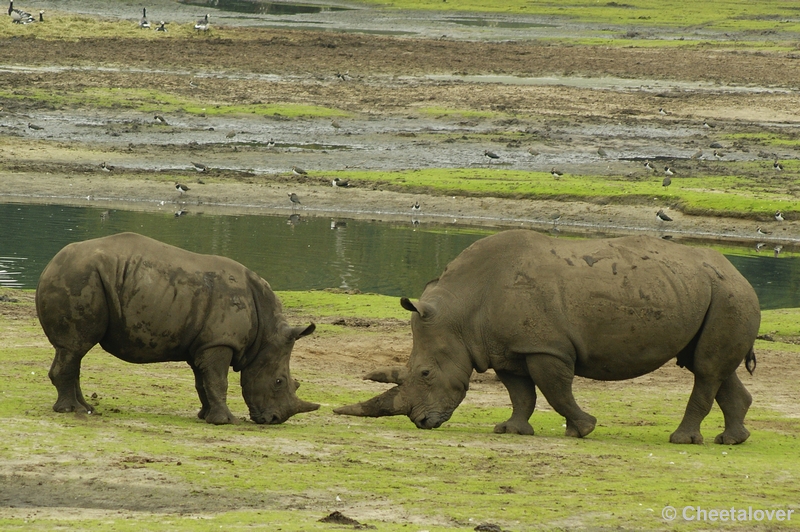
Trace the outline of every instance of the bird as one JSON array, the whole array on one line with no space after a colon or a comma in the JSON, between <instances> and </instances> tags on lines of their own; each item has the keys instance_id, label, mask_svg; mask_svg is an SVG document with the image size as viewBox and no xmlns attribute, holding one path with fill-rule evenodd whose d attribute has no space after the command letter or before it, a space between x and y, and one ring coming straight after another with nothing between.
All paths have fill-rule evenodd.
<instances>
[{"instance_id":1,"label":"bird","mask_svg":"<svg viewBox=\"0 0 800 532\"><path fill-rule=\"evenodd\" d=\"M233 138L236 136L236 132L232 130L226 134L226 138Z\"/></svg>"},{"instance_id":2,"label":"bird","mask_svg":"<svg viewBox=\"0 0 800 532\"><path fill-rule=\"evenodd\" d=\"M599 156L604 158L607 157L607 153L605 149L601 147L599 148L598 148L597 152Z\"/></svg>"},{"instance_id":3,"label":"bird","mask_svg":"<svg viewBox=\"0 0 800 532\"><path fill-rule=\"evenodd\" d=\"M781 171L785 168L784 167L778 160L775 160L773 164L773 168L778 171Z\"/></svg>"},{"instance_id":4,"label":"bird","mask_svg":"<svg viewBox=\"0 0 800 532\"><path fill-rule=\"evenodd\" d=\"M299 198L296 193L288 193L288 196L292 204L293 211L295 209L297 205L301 205L301 202Z\"/></svg>"},{"instance_id":5,"label":"bird","mask_svg":"<svg viewBox=\"0 0 800 532\"><path fill-rule=\"evenodd\" d=\"M718 150L714 150L713 154L717 159L721 159L724 157L724 153Z\"/></svg>"},{"instance_id":6,"label":"bird","mask_svg":"<svg viewBox=\"0 0 800 532\"><path fill-rule=\"evenodd\" d=\"M8 14L11 18L13 23L22 24L26 24L34 22L35 20L31 14L22 10L13 7L13 0L10 0L10 2L8 10Z\"/></svg>"},{"instance_id":7,"label":"bird","mask_svg":"<svg viewBox=\"0 0 800 532\"><path fill-rule=\"evenodd\" d=\"M114 170L116 168L113 166L108 164L104 161L99 165L103 171L110 172Z\"/></svg>"},{"instance_id":8,"label":"bird","mask_svg":"<svg viewBox=\"0 0 800 532\"><path fill-rule=\"evenodd\" d=\"M293 174L298 175L307 175L307 172L303 169L299 167L293 165L291 169Z\"/></svg>"},{"instance_id":9,"label":"bird","mask_svg":"<svg viewBox=\"0 0 800 532\"><path fill-rule=\"evenodd\" d=\"M552 177L556 179L557 181L562 175L563 177L563 172L561 172L557 170L554 168L552 168L550 174L551 172Z\"/></svg>"},{"instance_id":10,"label":"bird","mask_svg":"<svg viewBox=\"0 0 800 532\"><path fill-rule=\"evenodd\" d=\"M166 119L160 114L156 114L155 116L154 114L154 119L158 122L165 125L168 125Z\"/></svg>"},{"instance_id":11,"label":"bird","mask_svg":"<svg viewBox=\"0 0 800 532\"><path fill-rule=\"evenodd\" d=\"M757 227L757 233L759 234L766 235L773 234L769 231L763 230L761 226Z\"/></svg>"},{"instance_id":12,"label":"bird","mask_svg":"<svg viewBox=\"0 0 800 532\"><path fill-rule=\"evenodd\" d=\"M671 176L675 174L674 170L669 166L665 166L664 168L664 172L667 176Z\"/></svg>"},{"instance_id":13,"label":"bird","mask_svg":"<svg viewBox=\"0 0 800 532\"><path fill-rule=\"evenodd\" d=\"M110 214L108 210L102 211L100 215L101 221L105 221L108 220Z\"/></svg>"},{"instance_id":14,"label":"bird","mask_svg":"<svg viewBox=\"0 0 800 532\"><path fill-rule=\"evenodd\" d=\"M189 191L191 189L187 186L176 182L175 187L177 191L178 191L180 195L183 195L184 193Z\"/></svg>"},{"instance_id":15,"label":"bird","mask_svg":"<svg viewBox=\"0 0 800 532\"><path fill-rule=\"evenodd\" d=\"M665 213L664 213L663 209L659 209L656 214L656 216L657 220L667 222L672 221L672 218L670 217Z\"/></svg>"},{"instance_id":16,"label":"bird","mask_svg":"<svg viewBox=\"0 0 800 532\"><path fill-rule=\"evenodd\" d=\"M205 13L204 17L197 20L194 26L194 30L205 31L209 29L209 15Z\"/></svg>"},{"instance_id":17,"label":"bird","mask_svg":"<svg viewBox=\"0 0 800 532\"><path fill-rule=\"evenodd\" d=\"M342 128L341 127L340 123L336 120L335 119L331 121L331 126L336 129Z\"/></svg>"},{"instance_id":18,"label":"bird","mask_svg":"<svg viewBox=\"0 0 800 532\"><path fill-rule=\"evenodd\" d=\"M774 257L777 258L782 250L783 245L776 245L773 249L774 253Z\"/></svg>"},{"instance_id":19,"label":"bird","mask_svg":"<svg viewBox=\"0 0 800 532\"><path fill-rule=\"evenodd\" d=\"M665 188L670 186L671 184L671 178L670 176L666 176L662 181L662 187L664 187Z\"/></svg>"},{"instance_id":20,"label":"bird","mask_svg":"<svg viewBox=\"0 0 800 532\"><path fill-rule=\"evenodd\" d=\"M706 120L704 120L703 125L703 127L707 129L717 127Z\"/></svg>"},{"instance_id":21,"label":"bird","mask_svg":"<svg viewBox=\"0 0 800 532\"><path fill-rule=\"evenodd\" d=\"M348 181L341 180L341 179L337 177L332 180L332 186L335 188L347 188L350 186Z\"/></svg>"},{"instance_id":22,"label":"bird","mask_svg":"<svg viewBox=\"0 0 800 532\"><path fill-rule=\"evenodd\" d=\"M146 15L146 8L143 8L142 16L139 23L139 27L142 29L150 29L150 26L151 27Z\"/></svg>"},{"instance_id":23,"label":"bird","mask_svg":"<svg viewBox=\"0 0 800 532\"><path fill-rule=\"evenodd\" d=\"M44 129L43 127L35 124L30 123L29 122L27 127L30 129L36 130L40 130Z\"/></svg>"},{"instance_id":24,"label":"bird","mask_svg":"<svg viewBox=\"0 0 800 532\"><path fill-rule=\"evenodd\" d=\"M39 22L42 23L44 22L44 16L43 18L44 10L40 10L39 13Z\"/></svg>"},{"instance_id":25,"label":"bird","mask_svg":"<svg viewBox=\"0 0 800 532\"><path fill-rule=\"evenodd\" d=\"M645 169L650 170L654 170L654 168L649 160L647 161L646 161L644 165Z\"/></svg>"},{"instance_id":26,"label":"bird","mask_svg":"<svg viewBox=\"0 0 800 532\"><path fill-rule=\"evenodd\" d=\"M691 156L691 159L701 159L703 155L703 151L704 150L700 149Z\"/></svg>"},{"instance_id":27,"label":"bird","mask_svg":"<svg viewBox=\"0 0 800 532\"><path fill-rule=\"evenodd\" d=\"M276 144L273 138L270 138L267 142L266 146L268 147L266 148L273 148L277 145Z\"/></svg>"},{"instance_id":28,"label":"bird","mask_svg":"<svg viewBox=\"0 0 800 532\"><path fill-rule=\"evenodd\" d=\"M661 115L665 115L667 114L666 110L662 107L660 108L659 109L659 114Z\"/></svg>"},{"instance_id":29,"label":"bird","mask_svg":"<svg viewBox=\"0 0 800 532\"><path fill-rule=\"evenodd\" d=\"M188 213L187 212L186 210L180 209L174 213L175 218L176 217L180 217Z\"/></svg>"},{"instance_id":30,"label":"bird","mask_svg":"<svg viewBox=\"0 0 800 532\"><path fill-rule=\"evenodd\" d=\"M762 242L760 242L755 245L756 252L760 252L766 245L766 243Z\"/></svg>"},{"instance_id":31,"label":"bird","mask_svg":"<svg viewBox=\"0 0 800 532\"><path fill-rule=\"evenodd\" d=\"M164 21L160 21L159 25L156 29L156 31L163 32L167 32L167 30L165 26L166 22Z\"/></svg>"},{"instance_id":32,"label":"bird","mask_svg":"<svg viewBox=\"0 0 800 532\"><path fill-rule=\"evenodd\" d=\"M485 150L483 155L490 159L499 159L500 156L494 152L493 151Z\"/></svg>"},{"instance_id":33,"label":"bird","mask_svg":"<svg viewBox=\"0 0 800 532\"><path fill-rule=\"evenodd\" d=\"M333 220L331 220L330 229L334 230L336 229L343 228L347 226L347 223Z\"/></svg>"},{"instance_id":34,"label":"bird","mask_svg":"<svg viewBox=\"0 0 800 532\"><path fill-rule=\"evenodd\" d=\"M208 167L207 165L200 163L195 162L191 162L191 163L195 168L198 172L207 172L209 168Z\"/></svg>"},{"instance_id":35,"label":"bird","mask_svg":"<svg viewBox=\"0 0 800 532\"><path fill-rule=\"evenodd\" d=\"M421 210L421 206L418 200L411 207L412 212L418 212Z\"/></svg>"},{"instance_id":36,"label":"bird","mask_svg":"<svg viewBox=\"0 0 800 532\"><path fill-rule=\"evenodd\" d=\"M785 219L781 211L779 210L777 210L774 215L774 219L779 222L783 222Z\"/></svg>"}]
</instances>

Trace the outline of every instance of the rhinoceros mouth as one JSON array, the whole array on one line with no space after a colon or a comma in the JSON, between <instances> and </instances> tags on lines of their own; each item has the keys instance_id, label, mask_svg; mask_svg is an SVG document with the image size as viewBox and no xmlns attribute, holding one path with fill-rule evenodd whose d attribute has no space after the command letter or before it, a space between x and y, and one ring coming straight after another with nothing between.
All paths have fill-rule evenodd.
<instances>
[{"instance_id":1,"label":"rhinoceros mouth","mask_svg":"<svg viewBox=\"0 0 800 532\"><path fill-rule=\"evenodd\" d=\"M428 430L437 428L450 419L452 412L447 413L437 412L430 412L422 416L416 418L412 420L418 428Z\"/></svg>"},{"instance_id":2,"label":"rhinoceros mouth","mask_svg":"<svg viewBox=\"0 0 800 532\"><path fill-rule=\"evenodd\" d=\"M281 419L277 414L256 414L250 413L251 420L257 424L278 424L282 423L285 419Z\"/></svg>"}]
</instances>

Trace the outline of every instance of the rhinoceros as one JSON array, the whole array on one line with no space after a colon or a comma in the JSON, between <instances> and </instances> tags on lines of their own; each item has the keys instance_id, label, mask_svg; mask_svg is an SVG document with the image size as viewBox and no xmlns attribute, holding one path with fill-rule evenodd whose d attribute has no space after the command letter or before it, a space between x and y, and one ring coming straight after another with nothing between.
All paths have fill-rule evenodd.
<instances>
[{"instance_id":1,"label":"rhinoceros","mask_svg":"<svg viewBox=\"0 0 800 532\"><path fill-rule=\"evenodd\" d=\"M437 281L429 282L418 302L403 298L400 304L411 313L413 347L406 367L377 369L364 378L399 384L366 402L335 408L337 414L373 417L406 414L421 429L436 428L449 419L466 394L472 372L493 369L510 394L512 417L494 427L496 433L534 434L529 419L535 408L537 386L554 410L566 418L566 436L584 437L595 429L596 418L580 409L572 393L574 375L599 380L625 380L652 372L673 358L694 374L694 387L682 421L669 440L675 443L702 443L700 426L716 399L724 415L725 429L714 441L730 445L743 442L750 436L743 422L752 399L735 372L743 360L751 375L756 363L753 347L761 319L757 295L744 277L720 253L645 236L577 241L550 238L529 230L509 230L477 241L452 261Z\"/></svg>"},{"instance_id":2,"label":"rhinoceros","mask_svg":"<svg viewBox=\"0 0 800 532\"><path fill-rule=\"evenodd\" d=\"M36 293L36 309L42 328L56 351L49 375L58 393L54 411L91 413L94 409L84 398L80 384L81 359L96 343L112 355L131 363L186 361L193 370L201 407L198 417L211 424L229 424L237 421L226 404L228 368L241 373L242 392L252 420L257 423L281 423L296 413L316 410L319 405L300 400L296 395L297 382L291 378L289 367L291 351L296 340L313 332L316 326L290 327L283 316L280 302L267 282L242 265L228 258L194 253L133 233L124 233L70 244L57 253L41 274Z\"/></svg>"}]
</instances>

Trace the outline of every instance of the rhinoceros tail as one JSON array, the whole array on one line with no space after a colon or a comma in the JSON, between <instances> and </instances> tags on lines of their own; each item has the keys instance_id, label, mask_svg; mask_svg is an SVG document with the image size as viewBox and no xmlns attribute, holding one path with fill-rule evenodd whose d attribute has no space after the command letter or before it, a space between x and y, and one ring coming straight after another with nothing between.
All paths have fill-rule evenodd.
<instances>
[{"instance_id":1,"label":"rhinoceros tail","mask_svg":"<svg viewBox=\"0 0 800 532\"><path fill-rule=\"evenodd\" d=\"M745 366L747 370L751 375L754 373L757 363L757 362L753 347L752 346L745 358Z\"/></svg>"}]
</instances>

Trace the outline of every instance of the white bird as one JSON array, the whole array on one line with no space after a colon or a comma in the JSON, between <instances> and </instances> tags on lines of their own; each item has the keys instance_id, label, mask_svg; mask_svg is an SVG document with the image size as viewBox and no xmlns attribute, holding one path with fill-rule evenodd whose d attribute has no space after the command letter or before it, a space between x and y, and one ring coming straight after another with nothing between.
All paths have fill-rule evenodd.
<instances>
[{"instance_id":1,"label":"white bird","mask_svg":"<svg viewBox=\"0 0 800 532\"><path fill-rule=\"evenodd\" d=\"M273 138L270 138L267 143L267 148L273 148L277 145L276 144Z\"/></svg>"},{"instance_id":2,"label":"white bird","mask_svg":"<svg viewBox=\"0 0 800 532\"><path fill-rule=\"evenodd\" d=\"M670 167L669 166L665 166L664 168L664 172L667 176L671 176L675 174L674 170Z\"/></svg>"},{"instance_id":3,"label":"white bird","mask_svg":"<svg viewBox=\"0 0 800 532\"><path fill-rule=\"evenodd\" d=\"M165 125L168 125L166 119L162 116L164 115L157 114L155 116L154 114L154 119L158 122Z\"/></svg>"},{"instance_id":4,"label":"white bird","mask_svg":"<svg viewBox=\"0 0 800 532\"><path fill-rule=\"evenodd\" d=\"M208 167L207 165L200 163L194 162L190 163L193 165L198 172L207 172L209 168Z\"/></svg>"},{"instance_id":5,"label":"white bird","mask_svg":"<svg viewBox=\"0 0 800 532\"><path fill-rule=\"evenodd\" d=\"M421 210L421 206L418 200L411 207L412 212L418 212Z\"/></svg>"},{"instance_id":6,"label":"white bird","mask_svg":"<svg viewBox=\"0 0 800 532\"><path fill-rule=\"evenodd\" d=\"M348 181L341 180L341 179L337 177L332 180L332 186L335 188L347 188L350 186Z\"/></svg>"},{"instance_id":7,"label":"white bird","mask_svg":"<svg viewBox=\"0 0 800 532\"><path fill-rule=\"evenodd\" d=\"M777 221L782 222L784 221L784 217L781 211L779 210L777 211L776 211L774 215L774 219Z\"/></svg>"},{"instance_id":8,"label":"white bird","mask_svg":"<svg viewBox=\"0 0 800 532\"><path fill-rule=\"evenodd\" d=\"M773 168L778 171L781 171L785 168L784 167L778 160L775 160L773 164Z\"/></svg>"},{"instance_id":9,"label":"white bird","mask_svg":"<svg viewBox=\"0 0 800 532\"><path fill-rule=\"evenodd\" d=\"M556 179L557 181L562 175L563 177L563 172L561 172L553 168L550 173L551 173L552 177Z\"/></svg>"},{"instance_id":10,"label":"white bird","mask_svg":"<svg viewBox=\"0 0 800 532\"><path fill-rule=\"evenodd\" d=\"M661 108L659 108L659 114L662 115L666 115L667 113L663 107Z\"/></svg>"},{"instance_id":11,"label":"white bird","mask_svg":"<svg viewBox=\"0 0 800 532\"><path fill-rule=\"evenodd\" d=\"M99 165L103 171L110 172L114 170L116 168L113 166L108 164L104 161Z\"/></svg>"},{"instance_id":12,"label":"white bird","mask_svg":"<svg viewBox=\"0 0 800 532\"><path fill-rule=\"evenodd\" d=\"M187 186L176 182L175 187L177 191L178 191L180 195L183 195L184 193L189 191L191 189Z\"/></svg>"},{"instance_id":13,"label":"white bird","mask_svg":"<svg viewBox=\"0 0 800 532\"><path fill-rule=\"evenodd\" d=\"M650 170L654 170L654 168L649 160L647 161L646 161L644 165L645 169Z\"/></svg>"},{"instance_id":14,"label":"white bird","mask_svg":"<svg viewBox=\"0 0 800 532\"><path fill-rule=\"evenodd\" d=\"M769 231L763 230L760 226L757 229L757 234L768 235L772 233Z\"/></svg>"},{"instance_id":15,"label":"white bird","mask_svg":"<svg viewBox=\"0 0 800 532\"><path fill-rule=\"evenodd\" d=\"M139 23L139 27L142 29L150 29L150 26L151 27L146 15L146 8L143 8L142 16Z\"/></svg>"},{"instance_id":16,"label":"white bird","mask_svg":"<svg viewBox=\"0 0 800 532\"><path fill-rule=\"evenodd\" d=\"M657 211L656 216L657 220L667 222L672 221L672 218L667 215L663 210L664 209L659 209L659 211Z\"/></svg>"},{"instance_id":17,"label":"white bird","mask_svg":"<svg viewBox=\"0 0 800 532\"><path fill-rule=\"evenodd\" d=\"M292 170L293 174L298 175L307 175L307 171L301 168L296 166L292 166Z\"/></svg>"}]
</instances>

